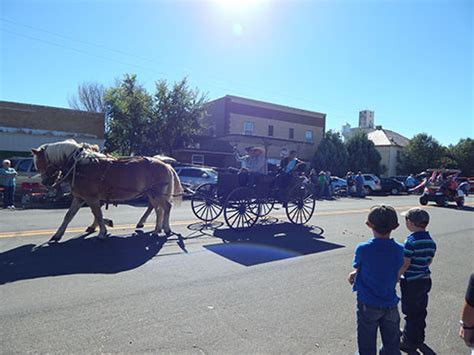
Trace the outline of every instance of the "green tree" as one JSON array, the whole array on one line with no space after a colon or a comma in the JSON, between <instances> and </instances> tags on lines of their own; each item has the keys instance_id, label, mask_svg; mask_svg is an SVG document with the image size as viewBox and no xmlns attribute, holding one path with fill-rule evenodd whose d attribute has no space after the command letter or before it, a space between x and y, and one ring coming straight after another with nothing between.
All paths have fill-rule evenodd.
<instances>
[{"instance_id":1,"label":"green tree","mask_svg":"<svg viewBox=\"0 0 474 355\"><path fill-rule=\"evenodd\" d=\"M446 149L435 139L432 136L425 133L420 133L412 138L409 143L405 148L399 159L399 170L402 174L417 173L430 168L440 168L450 164L449 160L446 159Z\"/></svg>"},{"instance_id":2,"label":"green tree","mask_svg":"<svg viewBox=\"0 0 474 355\"><path fill-rule=\"evenodd\" d=\"M355 172L360 171L379 175L382 171L382 167L380 163L381 159L381 154L377 151L373 142L369 140L366 133L358 129L346 142L346 146L349 158L349 169Z\"/></svg>"},{"instance_id":3,"label":"green tree","mask_svg":"<svg viewBox=\"0 0 474 355\"><path fill-rule=\"evenodd\" d=\"M115 86L107 90L105 96L106 105L107 109L106 114L106 146L109 151L117 152L123 155L141 155L146 153L142 143L148 128L153 125L151 113L152 107L152 99L144 87L137 82L136 75L126 74Z\"/></svg>"},{"instance_id":4,"label":"green tree","mask_svg":"<svg viewBox=\"0 0 474 355\"><path fill-rule=\"evenodd\" d=\"M329 170L334 175L343 176L347 173L348 167L348 153L339 133L331 131L326 132L324 137L317 149L312 160L312 167L316 169L316 171Z\"/></svg>"},{"instance_id":5,"label":"green tree","mask_svg":"<svg viewBox=\"0 0 474 355\"><path fill-rule=\"evenodd\" d=\"M464 176L474 176L474 139L470 138L462 139L455 145L452 145L448 148L449 156L456 164L455 168L459 168Z\"/></svg>"},{"instance_id":6,"label":"green tree","mask_svg":"<svg viewBox=\"0 0 474 355\"><path fill-rule=\"evenodd\" d=\"M173 150L185 147L192 142L192 138L202 129L202 122L206 112L205 106L207 102L206 95L200 93L198 89L190 89L186 77L180 81L175 83L170 87L165 80L161 80L156 83L156 89L153 98L153 122L157 124L154 129L147 132L147 142L153 146L159 146L161 152L168 154L172 154Z\"/></svg>"}]
</instances>

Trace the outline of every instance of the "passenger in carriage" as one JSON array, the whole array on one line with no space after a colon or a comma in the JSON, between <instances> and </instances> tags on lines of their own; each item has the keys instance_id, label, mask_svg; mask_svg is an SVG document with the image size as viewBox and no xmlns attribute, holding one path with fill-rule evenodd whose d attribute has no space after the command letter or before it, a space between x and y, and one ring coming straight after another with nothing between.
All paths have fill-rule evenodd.
<instances>
[{"instance_id":1,"label":"passenger in carriage","mask_svg":"<svg viewBox=\"0 0 474 355\"><path fill-rule=\"evenodd\" d=\"M256 147L247 147L246 150L247 154L242 156L239 153L236 147L234 147L234 155L236 160L240 161L242 165L239 174L239 181L240 185L254 185L258 176L264 175L266 172L266 161L264 151L262 148Z\"/></svg>"}]
</instances>

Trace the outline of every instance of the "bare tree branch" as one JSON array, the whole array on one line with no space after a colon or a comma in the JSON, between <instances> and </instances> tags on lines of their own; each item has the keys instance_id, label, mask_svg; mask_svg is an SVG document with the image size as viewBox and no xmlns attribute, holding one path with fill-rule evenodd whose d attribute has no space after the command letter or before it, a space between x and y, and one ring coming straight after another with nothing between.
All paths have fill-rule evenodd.
<instances>
[{"instance_id":1,"label":"bare tree branch","mask_svg":"<svg viewBox=\"0 0 474 355\"><path fill-rule=\"evenodd\" d=\"M105 112L105 104L104 100L105 88L104 86L95 82L85 82L78 85L78 90L77 94L69 98L68 102L70 107L74 109L87 111L92 112L98 112L102 113Z\"/></svg>"}]
</instances>

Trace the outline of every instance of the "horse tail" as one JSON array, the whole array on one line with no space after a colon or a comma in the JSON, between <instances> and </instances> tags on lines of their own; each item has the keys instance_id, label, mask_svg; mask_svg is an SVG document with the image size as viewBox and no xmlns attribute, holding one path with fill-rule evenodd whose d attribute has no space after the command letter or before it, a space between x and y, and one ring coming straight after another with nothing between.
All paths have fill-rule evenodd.
<instances>
[{"instance_id":1,"label":"horse tail","mask_svg":"<svg viewBox=\"0 0 474 355\"><path fill-rule=\"evenodd\" d=\"M169 165L169 167L172 177L171 181L169 185L171 194L171 198L176 202L180 202L182 199L182 195L183 197L184 190L182 186L177 173L173 167Z\"/></svg>"}]
</instances>

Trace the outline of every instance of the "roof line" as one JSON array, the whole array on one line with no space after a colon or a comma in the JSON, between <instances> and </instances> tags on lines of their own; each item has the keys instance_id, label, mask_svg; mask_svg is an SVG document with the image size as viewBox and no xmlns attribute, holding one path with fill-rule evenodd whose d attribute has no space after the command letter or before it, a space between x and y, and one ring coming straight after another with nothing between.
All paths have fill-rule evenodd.
<instances>
[{"instance_id":1,"label":"roof line","mask_svg":"<svg viewBox=\"0 0 474 355\"><path fill-rule=\"evenodd\" d=\"M289 106L279 104L271 102L253 99L248 98L234 95L224 95L226 96L216 99L217 100L224 98L230 98L230 99L234 98L248 101L258 103L276 106L279 107L291 110L298 111L313 115L320 115L326 117L326 114L321 112L307 110Z\"/></svg>"}]
</instances>

